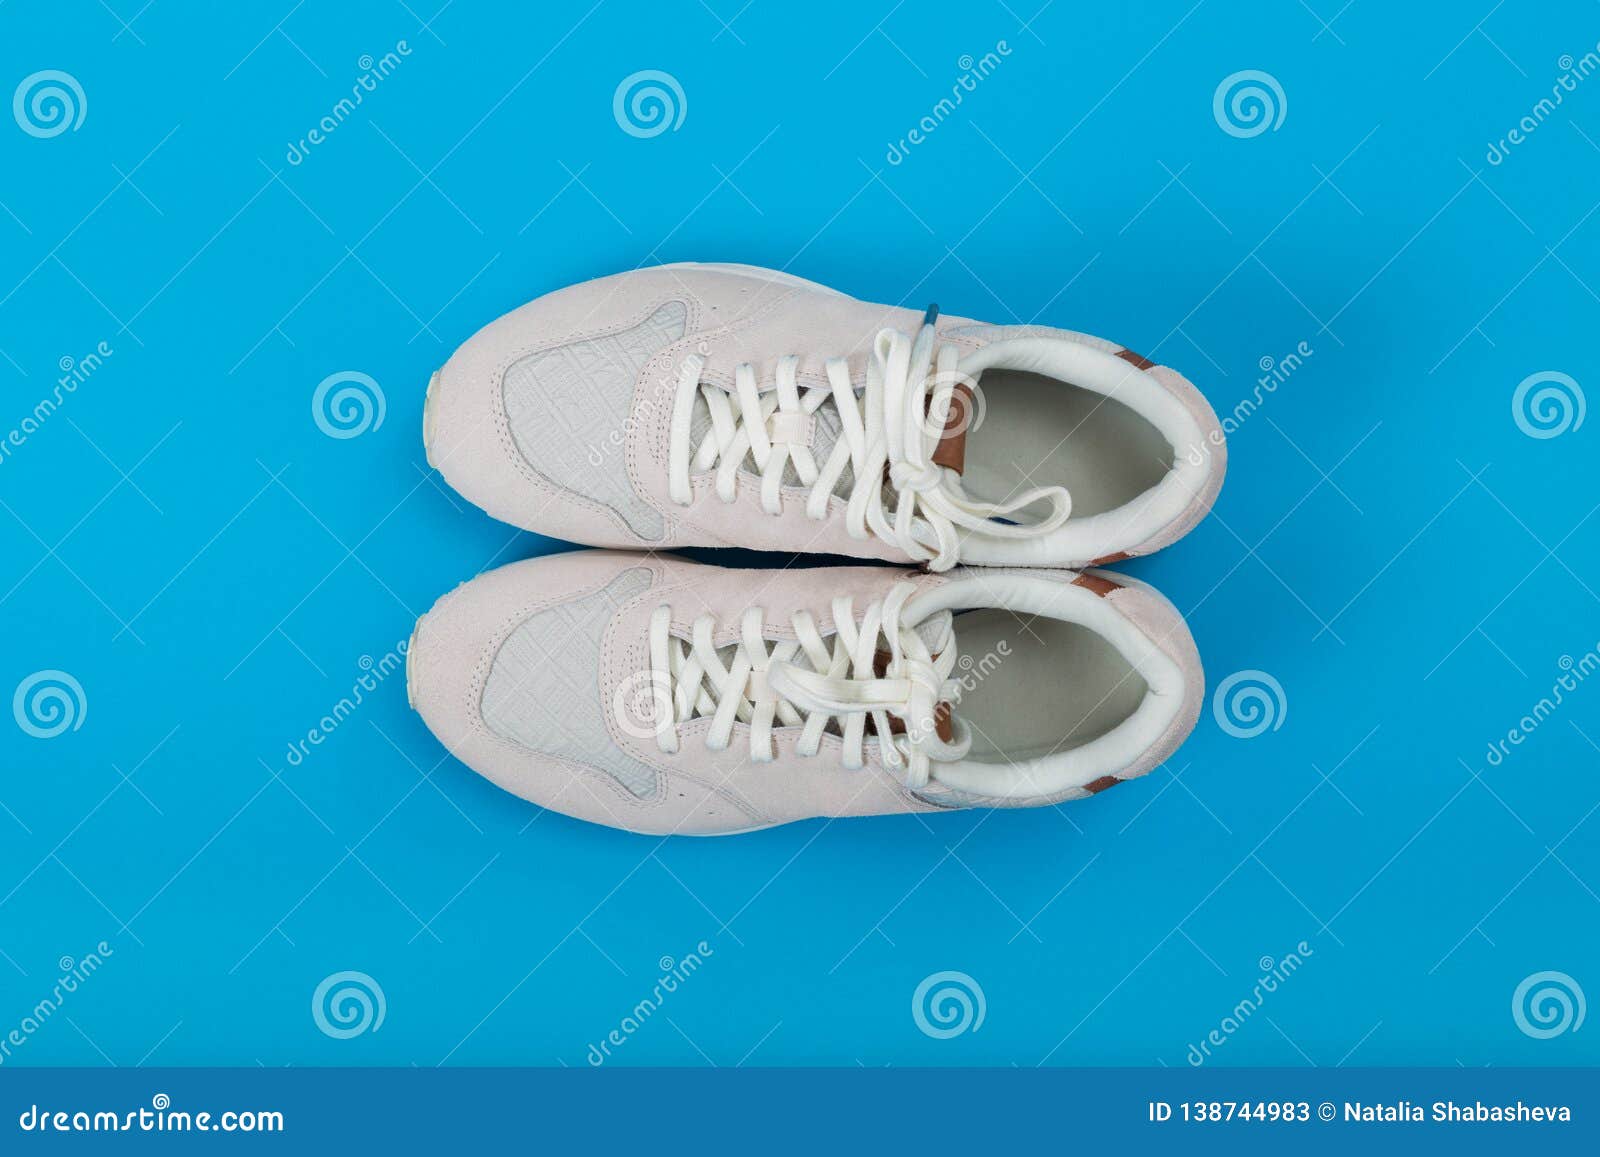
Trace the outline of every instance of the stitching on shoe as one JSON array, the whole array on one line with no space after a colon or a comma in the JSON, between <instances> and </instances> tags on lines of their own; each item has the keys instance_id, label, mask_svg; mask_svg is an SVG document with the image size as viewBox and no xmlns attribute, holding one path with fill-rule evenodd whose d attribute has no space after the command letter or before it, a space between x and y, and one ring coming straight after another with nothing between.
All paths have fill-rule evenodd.
<instances>
[{"instance_id":1,"label":"stitching on shoe","mask_svg":"<svg viewBox=\"0 0 1600 1157\"><path fill-rule=\"evenodd\" d=\"M576 342L612 336L643 324L658 310L674 302L681 302L686 307L686 334L691 323L697 321L699 306L684 295L668 294L649 305L624 323L596 327L516 348L501 359L492 372L490 385L492 414L502 452L520 476L550 501L565 500L591 513L605 517L629 540L648 542L631 529L624 518L610 507L573 491L569 491L544 478L526 459L516 445L505 403L505 374L512 365L526 357L550 351ZM636 402L638 385L636 380L634 398Z\"/></svg>"}]
</instances>

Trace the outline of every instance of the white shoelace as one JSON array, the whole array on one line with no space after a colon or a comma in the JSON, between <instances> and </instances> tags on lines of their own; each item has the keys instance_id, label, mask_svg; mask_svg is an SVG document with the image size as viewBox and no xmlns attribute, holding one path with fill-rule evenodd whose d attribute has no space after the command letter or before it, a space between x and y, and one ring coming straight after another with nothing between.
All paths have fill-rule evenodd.
<instances>
[{"instance_id":1,"label":"white shoelace","mask_svg":"<svg viewBox=\"0 0 1600 1157\"><path fill-rule=\"evenodd\" d=\"M931 460L943 433L942 418L962 403L953 394L965 380L958 370L959 348L948 343L935 350L935 307L931 307L915 338L888 327L877 334L862 396L858 396L845 359L832 357L825 364L829 388L797 386L798 356L786 356L777 363L775 389L760 392L752 364L737 365L733 392L700 380L706 360L698 353L685 358L677 386L669 438L669 494L676 504L693 502L691 475L716 468L715 492L724 503L736 501L738 476L748 457L761 477L761 504L767 514L781 514L785 469L791 464L802 485L810 487L805 513L821 521L847 466L854 472L846 508L846 530L856 540L873 534L938 571L958 562L958 526L993 537L1022 539L1046 535L1062 525L1070 514L1071 498L1063 487L1036 487L1002 503L983 503L966 495L957 472ZM812 417L830 399L841 421L841 438L820 467L810 449ZM996 521L1040 501L1050 502L1052 512L1040 521L1018 524ZM704 400L712 423L698 446L690 448L696 396ZM885 509L885 490L894 494L894 510Z\"/></svg>"},{"instance_id":2,"label":"white shoelace","mask_svg":"<svg viewBox=\"0 0 1600 1157\"><path fill-rule=\"evenodd\" d=\"M916 629L901 622L902 609L916 587L899 582L882 602L872 603L857 622L850 598L834 599L832 607L836 633L826 640L807 611L792 615L796 640L765 640L760 608L749 608L742 617L740 639L727 658L714 642L715 620L709 613L693 622L691 644L670 633L671 609L666 604L655 609L648 632L657 747L668 754L679 750L678 726L700 716L712 719L704 740L709 749L726 750L736 721L749 725L750 759L764 763L774 759L773 726L802 727L796 750L803 756L816 755L830 721L838 717L845 767L861 768L867 718L871 717L884 765L899 772L908 787L921 788L928 784L930 759L949 761L965 757L971 742L963 723L951 715L952 741L941 740L936 723L941 704L955 704L961 685L949 677L956 660L953 628L946 614L931 646ZM889 657L882 677L874 670L878 654L886 646ZM891 734L891 716L903 723L904 732Z\"/></svg>"}]
</instances>

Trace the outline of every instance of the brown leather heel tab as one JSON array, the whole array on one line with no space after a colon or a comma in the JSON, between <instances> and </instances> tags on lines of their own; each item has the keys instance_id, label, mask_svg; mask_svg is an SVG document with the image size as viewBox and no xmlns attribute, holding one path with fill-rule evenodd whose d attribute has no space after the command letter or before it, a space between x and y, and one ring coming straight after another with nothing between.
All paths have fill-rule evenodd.
<instances>
[{"instance_id":1,"label":"brown leather heel tab","mask_svg":"<svg viewBox=\"0 0 1600 1157\"><path fill-rule=\"evenodd\" d=\"M944 431L931 457L932 463L953 470L958 474L963 473L967 433L972 421L974 402L974 391L964 383L957 383L951 395L949 412L946 416Z\"/></svg>"},{"instance_id":2,"label":"brown leather heel tab","mask_svg":"<svg viewBox=\"0 0 1600 1157\"><path fill-rule=\"evenodd\" d=\"M1103 598L1109 595L1113 590L1121 589L1121 585L1100 576L1089 574L1081 574L1072 580L1072 585L1082 587Z\"/></svg>"}]
</instances>

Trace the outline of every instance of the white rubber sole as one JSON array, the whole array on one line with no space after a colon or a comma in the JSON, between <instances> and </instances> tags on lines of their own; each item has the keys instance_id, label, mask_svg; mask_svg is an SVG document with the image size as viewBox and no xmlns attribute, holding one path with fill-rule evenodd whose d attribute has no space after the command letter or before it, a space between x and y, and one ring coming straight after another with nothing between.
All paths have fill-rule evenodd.
<instances>
[{"instance_id":1,"label":"white rubber sole","mask_svg":"<svg viewBox=\"0 0 1600 1157\"><path fill-rule=\"evenodd\" d=\"M414 693L414 681L413 658L416 646L417 638L420 632L423 620L419 618L409 637L407 645L405 669L407 703L412 710L416 710L416 703Z\"/></svg>"},{"instance_id":2,"label":"white rubber sole","mask_svg":"<svg viewBox=\"0 0 1600 1157\"><path fill-rule=\"evenodd\" d=\"M438 466L433 457L434 411L435 393L439 374L436 370L430 377L425 397L422 419L422 430L426 460L429 467L437 470Z\"/></svg>"},{"instance_id":3,"label":"white rubber sole","mask_svg":"<svg viewBox=\"0 0 1600 1157\"><path fill-rule=\"evenodd\" d=\"M710 839L747 834L771 829L782 825L778 823L751 826L747 828L716 832L690 832L668 833L694 839Z\"/></svg>"}]
</instances>

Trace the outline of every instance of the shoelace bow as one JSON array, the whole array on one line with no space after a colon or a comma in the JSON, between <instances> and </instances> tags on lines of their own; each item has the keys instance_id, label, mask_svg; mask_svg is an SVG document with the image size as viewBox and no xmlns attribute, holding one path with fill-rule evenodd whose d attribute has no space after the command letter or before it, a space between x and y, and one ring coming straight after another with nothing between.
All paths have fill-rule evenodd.
<instances>
[{"instance_id":1,"label":"shoelace bow","mask_svg":"<svg viewBox=\"0 0 1600 1157\"><path fill-rule=\"evenodd\" d=\"M949 342L935 349L936 305L929 309L914 338L889 327L877 333L864 387L859 397L844 358L831 358L824 364L829 386L800 388L797 379L798 356L786 356L777 363L774 389L760 391L752 364L737 365L733 391L701 381L706 359L698 353L685 358L677 385L669 439L669 493L674 502L688 506L693 500L691 476L716 467L715 492L724 503L736 501L738 474L749 458L761 477L761 504L767 514L781 514L785 470L791 464L802 485L809 487L806 515L821 521L847 466L854 472L846 507L846 531L857 540L873 534L938 571L958 562L958 527L992 536L1019 539L1046 535L1062 525L1070 514L1071 498L1063 487L1036 487L1002 503L986 503L967 496L957 472L932 461L943 432L943 418L963 403L953 395L966 382L958 368L960 350ZM840 439L820 466L810 448L813 414L831 400L840 419ZM1043 499L1052 505L1048 517L1024 525L997 521ZM697 447L689 447L696 397L703 398L712 423ZM893 510L885 508L886 490L894 496Z\"/></svg>"},{"instance_id":2,"label":"shoelace bow","mask_svg":"<svg viewBox=\"0 0 1600 1157\"><path fill-rule=\"evenodd\" d=\"M937 725L939 706L959 700L960 683L949 678L956 659L953 629L947 617L933 646L901 621L901 611L916 587L899 582L884 600L871 604L857 622L849 597L832 600L835 634L825 639L807 611L792 615L795 640L765 640L760 608L748 608L741 621L740 638L729 657L714 641L715 618L707 613L694 621L690 643L671 634L671 607L656 608L649 626L650 676L657 747L668 754L679 750L678 725L703 716L712 719L704 741L712 751L728 748L736 721L749 725L750 758L758 763L774 760L773 727L801 727L797 753L815 756L830 723L837 718L846 768L861 768L867 723L870 718L884 765L899 772L908 787L921 788L928 784L930 759L949 761L965 757L971 740L960 720L952 720L952 740L940 739ZM884 649L888 657L880 675L876 666Z\"/></svg>"}]
</instances>

